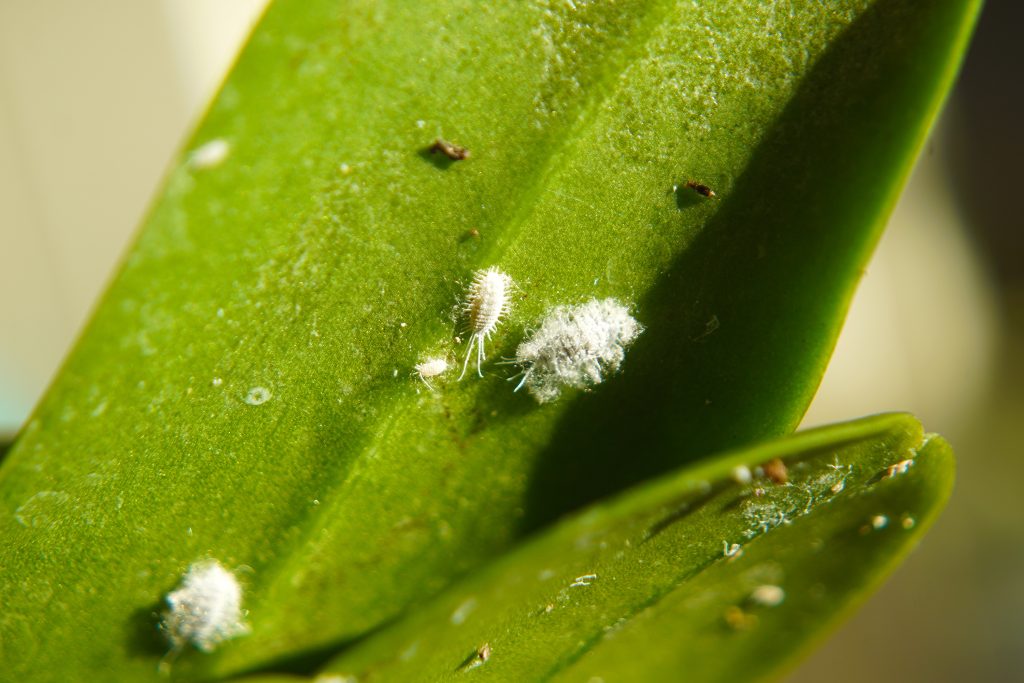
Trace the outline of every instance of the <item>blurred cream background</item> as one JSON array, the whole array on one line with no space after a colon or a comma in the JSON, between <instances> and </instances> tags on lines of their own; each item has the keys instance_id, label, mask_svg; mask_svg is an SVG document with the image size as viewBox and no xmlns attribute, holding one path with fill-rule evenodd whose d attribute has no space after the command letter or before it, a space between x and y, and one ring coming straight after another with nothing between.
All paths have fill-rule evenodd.
<instances>
[{"instance_id":1,"label":"blurred cream background","mask_svg":"<svg viewBox=\"0 0 1024 683\"><path fill-rule=\"evenodd\" d=\"M89 3L60 0L0 0L0 323L0 435L12 433L23 420L54 373L126 247L177 148L202 113L267 0L97 0Z\"/></svg>"},{"instance_id":2,"label":"blurred cream background","mask_svg":"<svg viewBox=\"0 0 1024 683\"><path fill-rule=\"evenodd\" d=\"M1024 316L1006 316L1009 304L1024 298L994 290L989 273L968 235L949 168L957 106L956 100L928 145L862 283L821 390L804 422L809 426L887 410L909 410L958 446L960 474L953 502L923 546L867 606L792 676L792 681L1004 680L1024 675L1024 648L1017 647L1024 629L1024 558L1019 541L1024 530L1024 514L1015 489L1024 476L1019 459L1004 457L1024 400L1018 379L1023 367L1012 340L1024 338ZM52 377L131 238L173 155L213 94L267 0L101 0L84 4L60 0L4 0L0 5L0 340L0 436L13 434Z\"/></svg>"}]
</instances>

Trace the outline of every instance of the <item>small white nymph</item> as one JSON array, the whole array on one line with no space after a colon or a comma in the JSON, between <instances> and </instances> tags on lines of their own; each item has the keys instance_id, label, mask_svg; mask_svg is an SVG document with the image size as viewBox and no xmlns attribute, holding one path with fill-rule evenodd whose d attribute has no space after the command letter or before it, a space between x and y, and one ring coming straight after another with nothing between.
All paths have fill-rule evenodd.
<instances>
[{"instance_id":1,"label":"small white nymph","mask_svg":"<svg viewBox=\"0 0 1024 683\"><path fill-rule=\"evenodd\" d=\"M643 328L630 314L626 307L613 298L600 300L593 299L583 304L572 306L556 306L545 315L539 328L518 347L515 360L523 369L522 379L516 390L525 386L540 404L556 399L564 388L586 389L601 383L606 376L617 372L624 358L626 348L642 333Z\"/></svg>"},{"instance_id":2,"label":"small white nymph","mask_svg":"<svg viewBox=\"0 0 1024 683\"><path fill-rule=\"evenodd\" d=\"M204 652L211 652L222 642L247 632L241 607L242 590L235 576L213 559L192 564L185 575L179 588L167 594L165 598L168 608L163 617L162 627L174 651L180 651L187 643Z\"/></svg>"},{"instance_id":3,"label":"small white nymph","mask_svg":"<svg viewBox=\"0 0 1024 683\"><path fill-rule=\"evenodd\" d=\"M448 363L446 359L442 357L431 357L416 365L414 367L419 377L427 387L433 391L433 387L427 379L436 377L444 373L448 370Z\"/></svg>"},{"instance_id":4,"label":"small white nymph","mask_svg":"<svg viewBox=\"0 0 1024 683\"><path fill-rule=\"evenodd\" d=\"M486 359L484 343L500 322L509 313L511 306L511 292L514 285L510 276L498 268L493 266L487 269L477 271L467 293L463 306L463 311L468 321L468 329L470 337L463 369L459 381L464 377L475 344L477 351L477 373L482 378L481 364Z\"/></svg>"}]
</instances>

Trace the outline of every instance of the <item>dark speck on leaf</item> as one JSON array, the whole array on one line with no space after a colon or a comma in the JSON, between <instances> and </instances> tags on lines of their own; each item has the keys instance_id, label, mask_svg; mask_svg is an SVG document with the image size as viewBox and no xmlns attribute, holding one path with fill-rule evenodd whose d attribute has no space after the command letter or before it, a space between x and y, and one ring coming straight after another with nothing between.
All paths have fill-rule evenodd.
<instances>
[{"instance_id":1,"label":"dark speck on leaf","mask_svg":"<svg viewBox=\"0 0 1024 683\"><path fill-rule=\"evenodd\" d=\"M476 241L481 240L481 234L478 228L471 228L464 232L459 238L459 242Z\"/></svg>"},{"instance_id":2,"label":"dark speck on leaf","mask_svg":"<svg viewBox=\"0 0 1024 683\"><path fill-rule=\"evenodd\" d=\"M448 141L438 138L427 150L434 154L439 153L454 161L467 159L470 155L470 151L464 147Z\"/></svg>"},{"instance_id":3,"label":"dark speck on leaf","mask_svg":"<svg viewBox=\"0 0 1024 683\"><path fill-rule=\"evenodd\" d=\"M693 180L687 180L686 186L698 194L705 197L711 198L716 196L716 193L708 186Z\"/></svg>"},{"instance_id":4,"label":"dark speck on leaf","mask_svg":"<svg viewBox=\"0 0 1024 683\"><path fill-rule=\"evenodd\" d=\"M485 643L468 656L459 666L456 670L466 670L475 668L487 662L491 656L492 650L489 643Z\"/></svg>"}]
</instances>

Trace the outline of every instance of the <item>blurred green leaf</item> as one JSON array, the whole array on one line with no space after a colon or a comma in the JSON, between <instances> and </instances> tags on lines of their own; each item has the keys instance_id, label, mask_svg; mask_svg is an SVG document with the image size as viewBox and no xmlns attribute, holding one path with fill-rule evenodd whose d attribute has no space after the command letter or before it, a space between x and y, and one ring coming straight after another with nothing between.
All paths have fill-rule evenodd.
<instances>
[{"instance_id":1,"label":"blurred green leaf","mask_svg":"<svg viewBox=\"0 0 1024 683\"><path fill-rule=\"evenodd\" d=\"M472 668L475 680L514 681L728 681L761 679L777 671L879 581L916 542L949 496L953 475L952 451L941 438L923 434L917 421L906 415L885 415L803 433L672 474L589 509L543 533L393 626L371 636L330 664L327 671L379 682L455 680ZM733 467L767 463L780 457L788 468L788 483L778 484L764 476L742 484L734 480ZM890 467L907 460L904 472L887 476ZM477 654L486 646L486 661Z\"/></svg>"},{"instance_id":2,"label":"blurred green leaf","mask_svg":"<svg viewBox=\"0 0 1024 683\"><path fill-rule=\"evenodd\" d=\"M179 163L94 319L0 470L0 605L0 659L16 680L145 679L166 650L153 628L163 598L193 561L209 557L241 570L252 632L209 657L186 652L174 666L182 677L232 672L329 652L377 627L570 509L685 462L795 428L820 377L857 277L959 61L979 2L968 0L923 5L905 0L851 0L786 8L739 0L696 6L679 2L574 3L279 0L270 9ZM491 341L491 359L508 355L548 306L611 295L630 305L647 329L616 376L593 392L539 407L504 380L516 371L488 363L484 380L442 376L428 392L411 371L429 353L460 361L465 348L453 310L475 268L503 267L520 285L512 315ZM448 163L425 151L440 136L470 148L470 159ZM710 185L717 197L704 198L684 186L691 179Z\"/></svg>"}]
</instances>

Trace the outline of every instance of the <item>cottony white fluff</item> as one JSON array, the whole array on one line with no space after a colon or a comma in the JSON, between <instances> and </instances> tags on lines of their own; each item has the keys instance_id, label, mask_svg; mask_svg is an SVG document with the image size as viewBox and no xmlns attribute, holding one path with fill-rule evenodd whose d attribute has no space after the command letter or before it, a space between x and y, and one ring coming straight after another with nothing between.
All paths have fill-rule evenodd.
<instances>
[{"instance_id":1,"label":"cottony white fluff","mask_svg":"<svg viewBox=\"0 0 1024 683\"><path fill-rule=\"evenodd\" d=\"M627 308L613 298L599 300L593 299L583 304L572 306L557 306L550 310L535 333L518 347L515 362L523 367L523 377L516 390L525 386L540 404L557 399L563 388L585 389L601 383L605 376L615 373L623 361L626 349L644 329L630 314Z\"/></svg>"},{"instance_id":2,"label":"cottony white fluff","mask_svg":"<svg viewBox=\"0 0 1024 683\"><path fill-rule=\"evenodd\" d=\"M225 569L214 559L192 564L183 579L181 586L166 596L168 609L163 618L163 628L175 651L189 644L204 652L212 652L221 642L247 632L241 608L242 590L234 575Z\"/></svg>"},{"instance_id":3,"label":"cottony white fluff","mask_svg":"<svg viewBox=\"0 0 1024 683\"><path fill-rule=\"evenodd\" d=\"M463 369L459 381L465 376L474 345L477 349L477 373L482 378L481 364L485 359L484 342L510 310L513 284L511 277L495 266L484 270L477 271L467 293L463 307L464 313L468 321L468 329L470 337Z\"/></svg>"}]
</instances>

